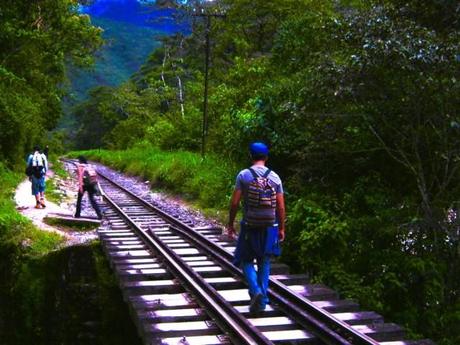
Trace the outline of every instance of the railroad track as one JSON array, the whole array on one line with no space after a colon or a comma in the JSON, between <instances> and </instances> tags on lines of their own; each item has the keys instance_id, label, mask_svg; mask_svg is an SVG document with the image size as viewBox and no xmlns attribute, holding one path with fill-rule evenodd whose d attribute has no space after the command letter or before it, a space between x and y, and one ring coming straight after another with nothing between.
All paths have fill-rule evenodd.
<instances>
[{"instance_id":1,"label":"railroad track","mask_svg":"<svg viewBox=\"0 0 460 345\"><path fill-rule=\"evenodd\" d=\"M198 228L175 218L147 202L108 177L99 172L105 203L105 217L109 226L98 231L104 249L115 272L139 334L145 344L256 344L301 344L412 345L433 344L428 340L404 341L404 331L400 326L385 322L381 316L373 312L359 311L359 306L353 301L339 299L334 291L322 285L309 284L308 277L301 275L289 275L285 265L273 265L269 292L271 303L264 312L256 314L249 312L249 297L241 270L231 264L234 242L222 239L221 229L206 227Z\"/></svg>"}]
</instances>

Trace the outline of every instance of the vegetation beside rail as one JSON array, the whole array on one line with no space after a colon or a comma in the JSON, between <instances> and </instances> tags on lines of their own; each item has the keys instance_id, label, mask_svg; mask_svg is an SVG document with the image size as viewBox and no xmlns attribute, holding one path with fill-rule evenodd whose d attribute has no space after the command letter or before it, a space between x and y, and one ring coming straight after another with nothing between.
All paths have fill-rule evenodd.
<instances>
[{"instance_id":1,"label":"vegetation beside rail","mask_svg":"<svg viewBox=\"0 0 460 345\"><path fill-rule=\"evenodd\" d=\"M26 305L25 301L19 301L15 298L17 291L17 283L22 275L23 270L27 268L27 263L48 253L56 249L61 244L62 240L60 236L53 233L39 231L29 220L18 213L15 208L15 204L13 200L14 192L17 185L24 179L24 175L10 171L6 168L4 164L0 163L0 179L2 182L2 188L0 188L0 258L0 300L2 307L0 310L0 335L7 334L8 330L15 329L10 327L12 322L20 311L22 307ZM27 291L32 292L33 281Z\"/></svg>"},{"instance_id":2,"label":"vegetation beside rail","mask_svg":"<svg viewBox=\"0 0 460 345\"><path fill-rule=\"evenodd\" d=\"M49 157L52 163L50 166L54 174L53 178L47 180L46 191L46 199L55 203L59 205L62 201L64 196L62 192L59 187L60 180L67 179L69 176L68 172L65 170L62 162L58 160L58 157L54 154Z\"/></svg>"},{"instance_id":3,"label":"vegetation beside rail","mask_svg":"<svg viewBox=\"0 0 460 345\"><path fill-rule=\"evenodd\" d=\"M100 86L90 91L88 99L72 110L77 124L71 131L75 149L106 148L124 157L112 163L195 199L204 207L225 208L236 171L247 164L247 144L253 140L264 140L271 146L270 166L281 175L286 186L289 218L283 257L291 266L325 283L409 329L413 336L428 337L443 345L460 344L460 199L460 150L459 80L460 2L452 0L218 0L216 11L225 11L225 17L213 19L210 32L211 54L206 160L201 164L199 156L203 111L205 21L193 17L190 35L180 33L165 38L140 70L119 87ZM36 237L30 224L16 214L10 200L11 188L21 177L6 170L23 171L24 156L34 144L49 144L53 153L59 151L66 136L59 132L49 133L59 122L66 72L76 65L91 65L93 50L101 45L100 29L93 26L89 17L78 14L78 0L39 1L7 1L0 12L0 153L2 185L0 211L1 303L13 292L26 259L54 247L57 239ZM166 1L196 6L200 1ZM145 166L151 156L155 156L158 164ZM2 317L0 327L4 330L9 318Z\"/></svg>"},{"instance_id":4,"label":"vegetation beside rail","mask_svg":"<svg viewBox=\"0 0 460 345\"><path fill-rule=\"evenodd\" d=\"M420 256L405 250L399 239L404 238L404 229L399 228L392 222L407 217L407 210L391 206L390 201L396 197L390 188L376 185L371 188L368 180L362 178L342 197L321 194L314 189L300 196L289 192L298 188L289 179L286 184L288 216L287 237L284 244L282 259L290 265L293 271L309 273L314 282L322 282L340 291L343 296L356 299L366 308L381 313L390 320L404 325L412 337L428 336L440 338L451 330L454 336L457 304L433 305L429 308L419 303L421 299L428 301L438 300L442 293L441 286L446 273L446 264L433 255ZM238 169L236 165L222 163L223 159L208 156L204 161L199 154L190 152L168 152L143 144L130 149L117 151L99 150L72 152L71 156L82 154L127 173L148 179L153 187L161 187L171 192L184 195L189 200L205 208L213 208L212 214L219 214L223 220L227 212L229 198ZM443 334L430 334L420 326L432 325L431 331L450 324ZM441 344L454 344L445 339ZM445 314L450 315L448 319L441 317Z\"/></svg>"},{"instance_id":5,"label":"vegetation beside rail","mask_svg":"<svg viewBox=\"0 0 460 345\"><path fill-rule=\"evenodd\" d=\"M67 344L85 341L92 344L137 344L139 340L113 275L99 244L62 248L63 238L55 233L39 230L26 218L18 213L13 198L15 187L26 177L21 173L13 173L0 162L0 179L2 186L0 193L0 336L4 345L41 344Z\"/></svg>"},{"instance_id":6,"label":"vegetation beside rail","mask_svg":"<svg viewBox=\"0 0 460 345\"><path fill-rule=\"evenodd\" d=\"M217 1L226 17L213 20L211 29L212 61L209 79L209 107L206 152L216 162L212 173L226 161L240 169L247 164L247 146L253 140L265 140L271 147L269 164L284 180L287 193L288 225L283 258L293 268L340 291L343 295L358 299L364 307L382 313L387 319L407 327L411 336L430 338L443 345L460 344L460 230L459 203L460 186L459 43L459 1L378 0L360 1L223 0ZM104 148L115 152L126 151L125 159L135 165L150 159L134 147L144 141L168 153L151 169L155 172L179 159L170 151L193 152L198 162L203 115L204 53L205 22L196 20L189 36L177 35L167 38L137 73L119 87L100 87L92 90L87 100L73 110L79 125L75 142L79 149ZM199 199L199 189L214 185L213 193L226 202L237 169L230 169L219 177L209 176L209 167L196 174L208 174L210 181L200 185L192 195ZM180 178L169 185L177 192Z\"/></svg>"},{"instance_id":7,"label":"vegetation beside rail","mask_svg":"<svg viewBox=\"0 0 460 345\"><path fill-rule=\"evenodd\" d=\"M111 151L107 150L95 150L72 152L68 156L76 157L81 154L92 160L98 161L134 176L139 176L157 188L163 188L169 192L179 194L185 199L192 201L203 210L219 216L223 220L226 215L222 215L222 211L227 209L234 182L231 178L238 172L236 164L216 156L208 155L204 161L199 154L185 151L164 151L151 145L144 143L135 146L128 150Z\"/></svg>"}]
</instances>

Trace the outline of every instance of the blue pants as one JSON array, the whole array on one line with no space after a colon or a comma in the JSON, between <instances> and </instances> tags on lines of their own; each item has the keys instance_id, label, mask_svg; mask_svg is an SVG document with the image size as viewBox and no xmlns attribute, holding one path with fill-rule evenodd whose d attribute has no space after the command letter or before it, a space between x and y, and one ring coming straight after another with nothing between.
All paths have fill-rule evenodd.
<instances>
[{"instance_id":1,"label":"blue pants","mask_svg":"<svg viewBox=\"0 0 460 345\"><path fill-rule=\"evenodd\" d=\"M264 309L269 302L267 293L270 273L270 257L280 255L278 236L278 228L276 225L262 228L251 228L247 226L242 221L240 235L239 235L235 252L233 263L242 268L244 275L249 287L249 294L251 298L257 294L262 293L263 297L260 308ZM257 264L257 272L254 266L254 259Z\"/></svg>"},{"instance_id":2,"label":"blue pants","mask_svg":"<svg viewBox=\"0 0 460 345\"><path fill-rule=\"evenodd\" d=\"M253 261L244 261L241 263L242 269L249 287L249 294L251 298L258 293L262 293L263 297L261 304L261 309L265 309L265 307L269 302L267 291L268 287L270 271L270 257L266 255L260 258L257 258L257 272L255 269Z\"/></svg>"}]
</instances>

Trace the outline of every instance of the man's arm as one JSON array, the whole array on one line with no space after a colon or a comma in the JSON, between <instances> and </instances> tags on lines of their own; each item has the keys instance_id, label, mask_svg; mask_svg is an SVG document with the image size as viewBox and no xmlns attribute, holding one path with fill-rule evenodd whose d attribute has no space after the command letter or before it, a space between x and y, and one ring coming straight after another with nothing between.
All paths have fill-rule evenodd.
<instances>
[{"instance_id":1,"label":"man's arm","mask_svg":"<svg viewBox=\"0 0 460 345\"><path fill-rule=\"evenodd\" d=\"M77 176L79 191L81 193L83 193L83 173L84 167L80 164L78 164L77 167Z\"/></svg>"},{"instance_id":2,"label":"man's arm","mask_svg":"<svg viewBox=\"0 0 460 345\"><path fill-rule=\"evenodd\" d=\"M42 154L42 158L44 162L45 172L45 174L48 170L48 162L47 158L45 154Z\"/></svg>"},{"instance_id":3,"label":"man's arm","mask_svg":"<svg viewBox=\"0 0 460 345\"><path fill-rule=\"evenodd\" d=\"M279 227L278 233L280 241L283 241L285 238L285 214L286 216L285 209L284 194L282 193L277 193L276 196L276 201L277 201L276 205Z\"/></svg>"},{"instance_id":4,"label":"man's arm","mask_svg":"<svg viewBox=\"0 0 460 345\"><path fill-rule=\"evenodd\" d=\"M235 236L236 232L234 228L234 223L238 209L242 194L242 191L239 189L235 189L232 196L230 204L229 218L228 227L227 225L228 232L230 236Z\"/></svg>"}]
</instances>

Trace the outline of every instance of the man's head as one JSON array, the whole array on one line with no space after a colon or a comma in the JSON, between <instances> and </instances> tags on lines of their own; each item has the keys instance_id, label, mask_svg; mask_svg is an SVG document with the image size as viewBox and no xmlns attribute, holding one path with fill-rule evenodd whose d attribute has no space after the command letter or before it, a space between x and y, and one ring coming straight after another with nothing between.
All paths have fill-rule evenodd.
<instances>
[{"instance_id":1,"label":"man's head","mask_svg":"<svg viewBox=\"0 0 460 345\"><path fill-rule=\"evenodd\" d=\"M267 145L262 142L254 142L250 144L249 149L251 157L253 161L259 161L261 160L266 161L268 158L269 151Z\"/></svg>"},{"instance_id":2,"label":"man's head","mask_svg":"<svg viewBox=\"0 0 460 345\"><path fill-rule=\"evenodd\" d=\"M81 155L81 156L78 157L79 163L83 164L87 164L87 160L86 157L85 157Z\"/></svg>"},{"instance_id":3,"label":"man's head","mask_svg":"<svg viewBox=\"0 0 460 345\"><path fill-rule=\"evenodd\" d=\"M35 151L33 152L40 151L40 147L37 145L35 145L33 149Z\"/></svg>"}]
</instances>

